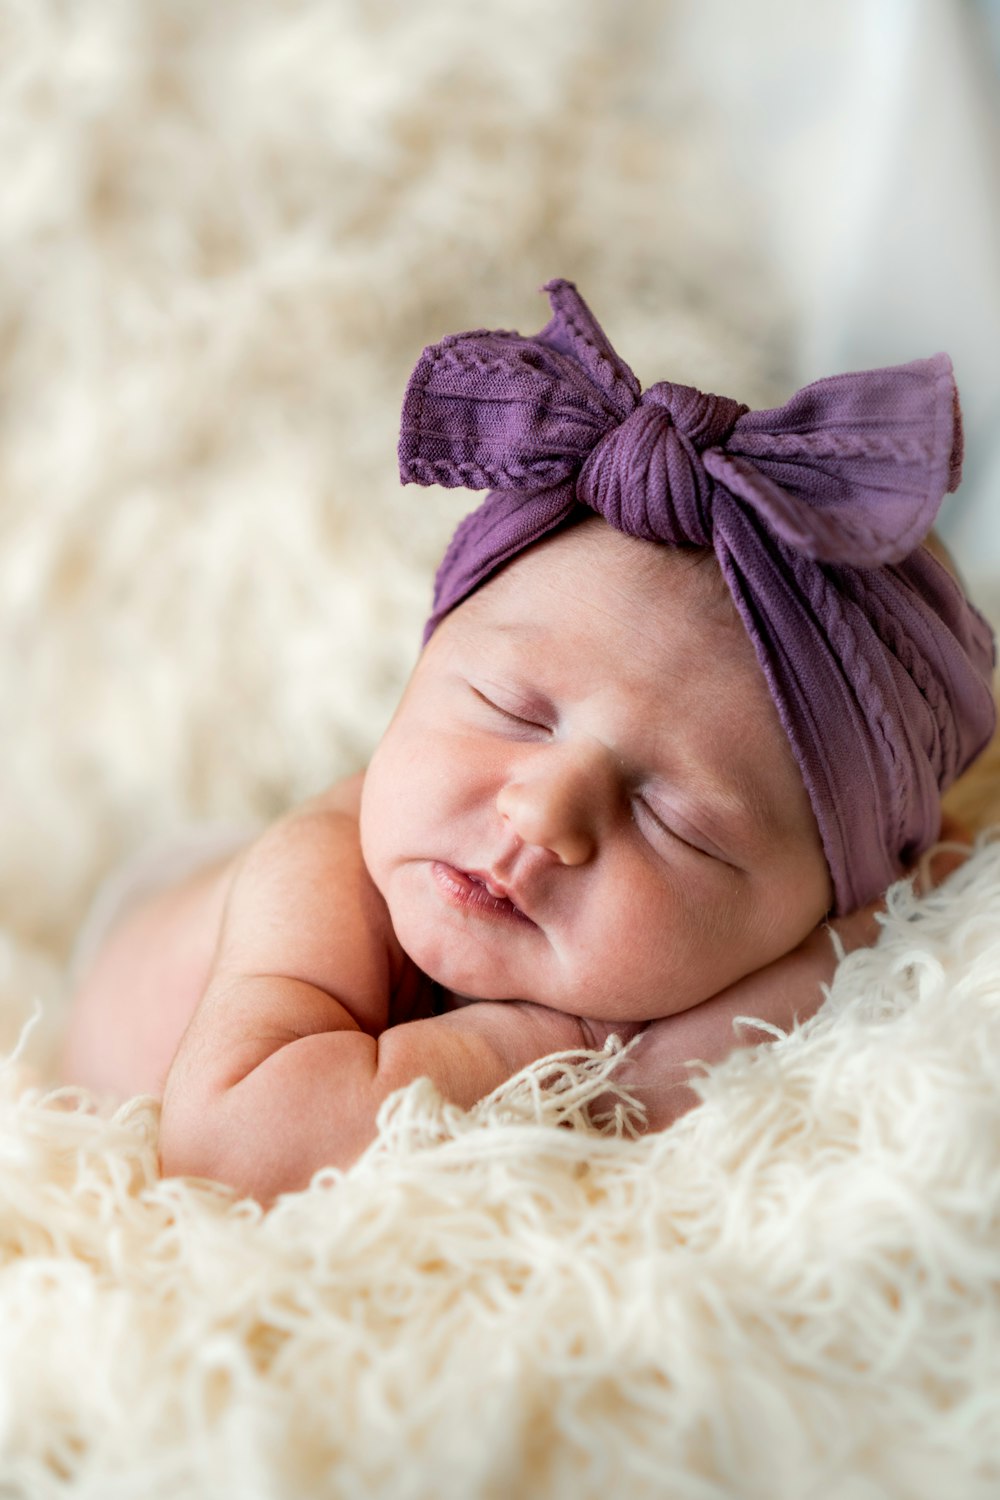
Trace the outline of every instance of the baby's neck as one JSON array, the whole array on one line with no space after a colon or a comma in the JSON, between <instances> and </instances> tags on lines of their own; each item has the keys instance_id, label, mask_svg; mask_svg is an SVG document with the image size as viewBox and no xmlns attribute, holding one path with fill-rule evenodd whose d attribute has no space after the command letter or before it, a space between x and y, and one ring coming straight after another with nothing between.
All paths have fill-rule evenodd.
<instances>
[{"instance_id":1,"label":"baby's neck","mask_svg":"<svg viewBox=\"0 0 1000 1500\"><path fill-rule=\"evenodd\" d=\"M391 1024L395 1025L424 1017L443 1014L447 1010L456 1008L455 997L417 967L409 957L403 954L392 990L390 1004Z\"/></svg>"}]
</instances>

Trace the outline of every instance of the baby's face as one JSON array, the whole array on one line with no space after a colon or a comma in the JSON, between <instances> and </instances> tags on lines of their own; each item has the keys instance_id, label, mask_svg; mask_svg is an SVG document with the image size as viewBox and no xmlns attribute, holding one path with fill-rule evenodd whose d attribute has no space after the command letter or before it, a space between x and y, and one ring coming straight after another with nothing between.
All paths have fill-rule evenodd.
<instances>
[{"instance_id":1,"label":"baby's face","mask_svg":"<svg viewBox=\"0 0 1000 1500\"><path fill-rule=\"evenodd\" d=\"M684 1010L790 950L821 920L833 896L813 813L756 657L711 555L682 553L626 537L597 520L585 522L523 554L443 621L427 645L367 773L362 800L362 846L370 875L386 900L396 936L417 966L448 989L479 999L523 999L603 1020L643 1020Z\"/></svg>"}]
</instances>

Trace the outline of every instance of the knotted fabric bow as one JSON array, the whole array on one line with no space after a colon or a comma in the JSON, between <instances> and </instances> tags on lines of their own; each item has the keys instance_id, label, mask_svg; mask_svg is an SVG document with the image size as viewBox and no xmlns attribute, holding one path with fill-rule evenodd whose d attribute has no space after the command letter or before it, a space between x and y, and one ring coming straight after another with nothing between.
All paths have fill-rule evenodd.
<instances>
[{"instance_id":1,"label":"knotted fabric bow","mask_svg":"<svg viewBox=\"0 0 1000 1500\"><path fill-rule=\"evenodd\" d=\"M554 315L538 336L482 330L449 337L424 351L406 390L399 448L401 480L492 491L458 527L439 570L427 637L446 614L514 557L552 531L594 512L625 533L672 546L712 547L757 655L811 799L830 870L837 914L849 913L883 891L939 834L941 793L984 747L994 728L992 631L949 574L921 544L961 470L963 433L951 362L945 354L895 367L832 377L807 386L781 408L762 411L682 385L661 381L643 392L571 283L560 279L546 285Z\"/></svg>"}]
</instances>

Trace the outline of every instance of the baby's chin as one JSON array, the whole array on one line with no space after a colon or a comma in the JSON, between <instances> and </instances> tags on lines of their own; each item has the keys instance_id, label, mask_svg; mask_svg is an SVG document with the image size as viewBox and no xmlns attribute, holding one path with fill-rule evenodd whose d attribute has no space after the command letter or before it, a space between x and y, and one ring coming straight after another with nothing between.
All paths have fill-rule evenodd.
<instances>
[{"instance_id":1,"label":"baby's chin","mask_svg":"<svg viewBox=\"0 0 1000 1500\"><path fill-rule=\"evenodd\" d=\"M515 976L484 962L484 954L478 954L474 962L458 951L460 945L436 938L424 929L413 932L409 940L397 930L397 937L406 955L423 974L451 996L457 1007L481 1001L517 1001L534 1003L567 1015L608 1023L643 1023L663 1016L668 1008L658 997L656 1002L620 995L597 994L592 985L581 983L571 975L561 975L557 982L551 974L535 974L533 982L523 974Z\"/></svg>"},{"instance_id":2,"label":"baby's chin","mask_svg":"<svg viewBox=\"0 0 1000 1500\"><path fill-rule=\"evenodd\" d=\"M424 975L444 989L473 1000L527 999L542 1002L540 994L523 992L538 988L532 982L539 972L539 960L548 956L538 950L545 945L544 935L533 924L460 913L442 907L440 894L409 870L403 879L389 880L382 891L395 937L405 955Z\"/></svg>"},{"instance_id":3,"label":"baby's chin","mask_svg":"<svg viewBox=\"0 0 1000 1500\"><path fill-rule=\"evenodd\" d=\"M413 964L429 979L462 1002L515 1000L530 1000L541 1003L534 994L522 993L512 977L485 964L481 958L471 963L455 950L442 952L441 943L425 931L408 936L397 929L397 937L404 952Z\"/></svg>"},{"instance_id":4,"label":"baby's chin","mask_svg":"<svg viewBox=\"0 0 1000 1500\"><path fill-rule=\"evenodd\" d=\"M530 983L522 965L513 966L501 956L490 955L473 937L437 929L426 921L415 920L410 924L402 914L393 921L396 938L407 957L425 976L462 1003L481 1001L529 1001L574 1013L568 1005L560 1004L557 998L542 994L540 985Z\"/></svg>"},{"instance_id":5,"label":"baby's chin","mask_svg":"<svg viewBox=\"0 0 1000 1500\"><path fill-rule=\"evenodd\" d=\"M385 896L395 937L406 956L430 980L464 1001L526 1001L563 1013L606 1023L643 1023L689 1008L708 995L689 996L679 976L663 975L661 967L642 987L616 988L617 973L610 971L604 976L591 964L573 964L572 955L560 955L537 927L488 922L480 929L476 921L465 923L447 914L439 915L413 889L394 889L390 881Z\"/></svg>"}]
</instances>

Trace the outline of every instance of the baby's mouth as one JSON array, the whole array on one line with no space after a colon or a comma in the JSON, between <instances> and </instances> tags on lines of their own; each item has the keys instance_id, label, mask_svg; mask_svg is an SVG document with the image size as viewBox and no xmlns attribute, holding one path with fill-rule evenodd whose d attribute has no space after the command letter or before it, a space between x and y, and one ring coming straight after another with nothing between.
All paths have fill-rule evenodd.
<instances>
[{"instance_id":1,"label":"baby's mouth","mask_svg":"<svg viewBox=\"0 0 1000 1500\"><path fill-rule=\"evenodd\" d=\"M492 880L486 872L463 870L436 860L432 866L432 872L438 884L458 905L481 914L534 925L529 917L514 901L504 888Z\"/></svg>"}]
</instances>

